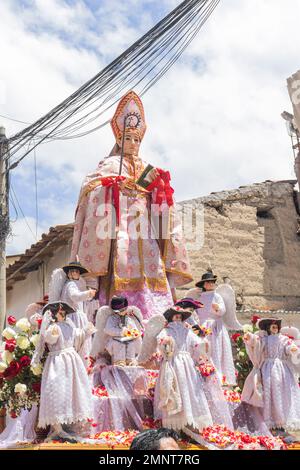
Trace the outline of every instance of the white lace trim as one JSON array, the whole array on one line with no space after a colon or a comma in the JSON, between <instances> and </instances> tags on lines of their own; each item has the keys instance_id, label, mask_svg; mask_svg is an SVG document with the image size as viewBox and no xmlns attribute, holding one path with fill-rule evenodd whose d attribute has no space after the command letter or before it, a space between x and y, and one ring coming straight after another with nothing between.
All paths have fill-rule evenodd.
<instances>
[{"instance_id":1,"label":"white lace trim","mask_svg":"<svg viewBox=\"0 0 300 470\"><path fill-rule=\"evenodd\" d=\"M200 430L204 429L204 428L212 425L212 422L210 416L206 415L202 415L204 416L196 417L196 418L191 416L187 417L188 416L178 417L165 417L162 419L163 425L164 427L171 428L177 430L181 430L186 426L190 426L194 428L195 429Z\"/></svg>"},{"instance_id":2,"label":"white lace trim","mask_svg":"<svg viewBox=\"0 0 300 470\"><path fill-rule=\"evenodd\" d=\"M65 416L67 415L55 416L45 416L41 419L39 419L38 426L40 428L45 428L50 425L65 424L71 424L79 422L86 421L91 418L91 413L86 412L75 416L73 415Z\"/></svg>"}]
</instances>

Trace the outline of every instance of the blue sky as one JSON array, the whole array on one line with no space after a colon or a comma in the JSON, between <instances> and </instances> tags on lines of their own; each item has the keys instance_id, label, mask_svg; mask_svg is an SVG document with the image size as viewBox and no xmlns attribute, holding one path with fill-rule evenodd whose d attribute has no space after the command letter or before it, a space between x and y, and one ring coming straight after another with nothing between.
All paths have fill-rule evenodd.
<instances>
[{"instance_id":1,"label":"blue sky","mask_svg":"<svg viewBox=\"0 0 300 470\"><path fill-rule=\"evenodd\" d=\"M300 1L289 0L288 5L280 0L221 0L220 5L181 59L169 72L144 98L148 130L141 149L141 156L148 161L170 170L178 201L268 179L294 178L290 143L280 116L284 109L291 110L286 85L286 78L299 69L298 22L300 15ZM180 2L172 0L1 0L0 5L1 28L0 37L2 63L7 65L0 70L0 114L29 122L33 122L69 95L129 46ZM113 135L108 127L84 139L39 146L37 151L39 208L38 237L52 225L72 222L80 186L85 174L93 170L113 146ZM36 220L33 155L29 155L12 174L12 182L27 221L35 232ZM8 242L8 253L20 253L35 241L21 213L12 225L13 235ZM0 118L9 136L21 129L22 125Z\"/></svg>"}]
</instances>

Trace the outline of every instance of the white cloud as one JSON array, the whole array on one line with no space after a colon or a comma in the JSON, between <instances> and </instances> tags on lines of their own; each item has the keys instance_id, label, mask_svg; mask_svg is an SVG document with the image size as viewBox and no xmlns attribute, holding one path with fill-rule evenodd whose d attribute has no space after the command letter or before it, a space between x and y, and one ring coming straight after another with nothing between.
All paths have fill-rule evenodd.
<instances>
[{"instance_id":1,"label":"white cloud","mask_svg":"<svg viewBox=\"0 0 300 470\"><path fill-rule=\"evenodd\" d=\"M222 2L179 62L144 98L148 128L141 150L142 155L146 160L170 169L178 200L268 179L294 178L291 147L280 113L291 108L284 80L299 68L298 35L298 21L300 14L300 3L296 0L289 0L289 7L280 0L229 0ZM152 10L161 15L178 4L177 0L107 0L95 3L98 9L93 12L88 1L32 0L23 8L18 0L6 0L0 4L2 61L0 80L6 92L6 102L0 105L0 113L28 121L33 121L52 108L100 70L104 65L124 50L153 24ZM56 223L70 222L75 209L79 188L85 174L91 171L113 146L113 137L108 127L83 139L40 146L38 150L41 219L45 228ZM14 173L17 183L23 182L24 194L17 193L21 200L32 183L32 159L30 155ZM5 121L9 135L22 127L20 125ZM16 236L10 248L18 251L20 245ZM20 223L13 226L17 234L23 230Z\"/></svg>"}]
</instances>

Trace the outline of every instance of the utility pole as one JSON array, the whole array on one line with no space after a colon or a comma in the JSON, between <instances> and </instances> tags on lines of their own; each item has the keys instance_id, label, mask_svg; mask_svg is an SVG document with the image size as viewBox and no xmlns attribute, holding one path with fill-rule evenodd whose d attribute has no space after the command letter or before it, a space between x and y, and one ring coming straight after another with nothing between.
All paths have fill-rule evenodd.
<instances>
[{"instance_id":1,"label":"utility pole","mask_svg":"<svg viewBox=\"0 0 300 470\"><path fill-rule=\"evenodd\" d=\"M0 334L4 327L6 312L6 240L9 230L8 196L7 173L7 165L5 157L8 150L8 141L6 137L5 128L0 125Z\"/></svg>"}]
</instances>

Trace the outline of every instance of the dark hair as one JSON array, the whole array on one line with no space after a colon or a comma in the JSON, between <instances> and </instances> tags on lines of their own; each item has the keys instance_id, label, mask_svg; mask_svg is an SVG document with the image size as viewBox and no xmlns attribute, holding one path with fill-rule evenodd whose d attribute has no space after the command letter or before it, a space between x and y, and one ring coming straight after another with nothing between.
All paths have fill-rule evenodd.
<instances>
[{"instance_id":1,"label":"dark hair","mask_svg":"<svg viewBox=\"0 0 300 470\"><path fill-rule=\"evenodd\" d=\"M58 311L64 318L65 319L67 314L66 313L64 310L64 314L61 310L60 313L59 310L57 308L53 309L50 308L52 320L56 322L58 321L57 319L57 315Z\"/></svg>"},{"instance_id":2,"label":"dark hair","mask_svg":"<svg viewBox=\"0 0 300 470\"><path fill-rule=\"evenodd\" d=\"M174 430L166 428L162 428L158 429L151 429L143 431L134 438L130 447L130 450L160 450L160 443L161 439L167 438L171 438L178 442L179 438L178 434Z\"/></svg>"}]
</instances>

